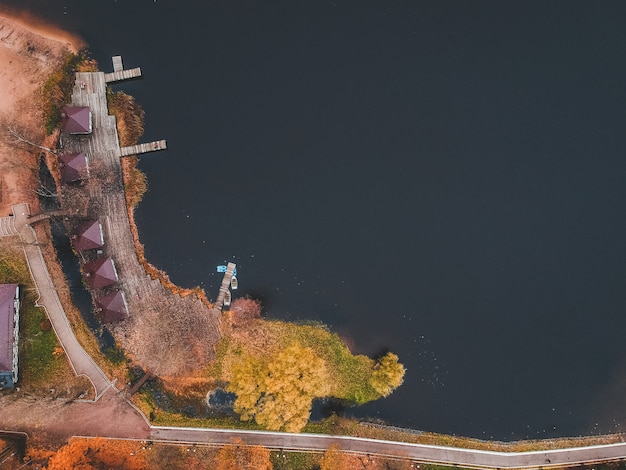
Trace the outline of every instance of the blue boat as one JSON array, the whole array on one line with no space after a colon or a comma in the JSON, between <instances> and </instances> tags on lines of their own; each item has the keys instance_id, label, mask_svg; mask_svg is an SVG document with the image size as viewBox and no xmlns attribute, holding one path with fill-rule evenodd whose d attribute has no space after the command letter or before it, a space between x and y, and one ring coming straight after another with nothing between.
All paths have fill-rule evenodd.
<instances>
[{"instance_id":1,"label":"blue boat","mask_svg":"<svg viewBox=\"0 0 626 470\"><path fill-rule=\"evenodd\" d=\"M227 266L223 265L218 265L217 268L217 272L220 273L225 273L227 270ZM237 270L235 266L233 273L233 277L237 275Z\"/></svg>"}]
</instances>

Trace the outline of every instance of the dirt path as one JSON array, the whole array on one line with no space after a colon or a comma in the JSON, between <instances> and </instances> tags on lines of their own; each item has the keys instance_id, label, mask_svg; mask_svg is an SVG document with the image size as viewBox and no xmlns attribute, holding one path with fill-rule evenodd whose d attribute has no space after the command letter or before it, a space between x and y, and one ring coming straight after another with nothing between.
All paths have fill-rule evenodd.
<instances>
[{"instance_id":1,"label":"dirt path","mask_svg":"<svg viewBox=\"0 0 626 470\"><path fill-rule=\"evenodd\" d=\"M0 396L0 429L26 432L36 443L63 444L74 435L147 439L150 434L150 429L144 418L114 389L110 389L97 403L26 397L17 394Z\"/></svg>"}]
</instances>

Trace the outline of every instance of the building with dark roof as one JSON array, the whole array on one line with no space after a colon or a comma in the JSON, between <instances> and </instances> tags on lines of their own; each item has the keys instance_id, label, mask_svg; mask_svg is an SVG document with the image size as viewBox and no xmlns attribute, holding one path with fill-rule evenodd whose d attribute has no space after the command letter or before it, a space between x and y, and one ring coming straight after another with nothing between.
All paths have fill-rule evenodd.
<instances>
[{"instance_id":1,"label":"building with dark roof","mask_svg":"<svg viewBox=\"0 0 626 470\"><path fill-rule=\"evenodd\" d=\"M12 388L18 379L18 347L19 325L20 290L18 284L0 284L0 388Z\"/></svg>"},{"instance_id":2,"label":"building with dark roof","mask_svg":"<svg viewBox=\"0 0 626 470\"><path fill-rule=\"evenodd\" d=\"M62 183L70 183L86 179L89 177L89 163L87 155L83 152L79 152L77 153L70 153L62 155L58 157Z\"/></svg>"},{"instance_id":3,"label":"building with dark roof","mask_svg":"<svg viewBox=\"0 0 626 470\"><path fill-rule=\"evenodd\" d=\"M81 251L92 249L100 248L104 246L102 226L99 221L87 221L80 225L76 231L72 236L72 242L76 250Z\"/></svg>"},{"instance_id":4,"label":"building with dark roof","mask_svg":"<svg viewBox=\"0 0 626 470\"><path fill-rule=\"evenodd\" d=\"M112 259L108 257L97 259L84 265L84 269L86 273L88 283L92 290L106 287L115 284L118 280L116 269Z\"/></svg>"},{"instance_id":5,"label":"building with dark roof","mask_svg":"<svg viewBox=\"0 0 626 470\"><path fill-rule=\"evenodd\" d=\"M92 131L92 114L89 107L84 106L64 106L62 109L62 127L65 132L71 134L90 134Z\"/></svg>"},{"instance_id":6,"label":"building with dark roof","mask_svg":"<svg viewBox=\"0 0 626 470\"><path fill-rule=\"evenodd\" d=\"M104 323L109 323L122 320L128 316L128 309L126 300L123 292L119 291L116 291L103 296L96 299L96 303L101 310L101 318Z\"/></svg>"}]
</instances>

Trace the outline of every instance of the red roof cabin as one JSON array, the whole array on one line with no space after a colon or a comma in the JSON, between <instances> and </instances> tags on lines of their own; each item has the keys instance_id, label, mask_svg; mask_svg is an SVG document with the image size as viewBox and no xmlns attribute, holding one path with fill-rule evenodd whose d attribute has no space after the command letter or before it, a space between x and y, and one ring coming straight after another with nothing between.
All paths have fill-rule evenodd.
<instances>
[{"instance_id":1,"label":"red roof cabin","mask_svg":"<svg viewBox=\"0 0 626 470\"><path fill-rule=\"evenodd\" d=\"M84 265L84 268L89 286L93 289L97 289L107 287L115 284L118 280L117 272L112 259L108 257L97 259Z\"/></svg>"},{"instance_id":2,"label":"red roof cabin","mask_svg":"<svg viewBox=\"0 0 626 470\"><path fill-rule=\"evenodd\" d=\"M89 107L71 106L64 106L62 109L62 127L65 132L71 134L90 134L92 131L92 114Z\"/></svg>"},{"instance_id":3,"label":"red roof cabin","mask_svg":"<svg viewBox=\"0 0 626 470\"><path fill-rule=\"evenodd\" d=\"M96 299L96 303L101 310L101 318L104 323L110 323L122 320L128 316L128 309L126 300L123 292L119 291L116 291L103 296Z\"/></svg>"},{"instance_id":4,"label":"red roof cabin","mask_svg":"<svg viewBox=\"0 0 626 470\"><path fill-rule=\"evenodd\" d=\"M87 155L83 152L71 153L62 155L58 157L61 174L61 179L64 184L70 183L83 180L89 178L89 163Z\"/></svg>"},{"instance_id":5,"label":"red roof cabin","mask_svg":"<svg viewBox=\"0 0 626 470\"><path fill-rule=\"evenodd\" d=\"M102 225L97 221L87 221L80 225L72 237L73 244L76 250L82 251L104 247L104 243Z\"/></svg>"},{"instance_id":6,"label":"red roof cabin","mask_svg":"<svg viewBox=\"0 0 626 470\"><path fill-rule=\"evenodd\" d=\"M18 378L18 347L19 325L20 290L18 284L0 284L0 389L5 388L13 388Z\"/></svg>"}]
</instances>

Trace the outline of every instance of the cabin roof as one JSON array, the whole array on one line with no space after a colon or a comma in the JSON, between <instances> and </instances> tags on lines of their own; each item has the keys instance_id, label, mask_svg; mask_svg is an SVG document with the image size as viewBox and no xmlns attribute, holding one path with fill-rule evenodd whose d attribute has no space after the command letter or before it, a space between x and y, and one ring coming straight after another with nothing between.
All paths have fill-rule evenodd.
<instances>
[{"instance_id":1,"label":"cabin roof","mask_svg":"<svg viewBox=\"0 0 626 470\"><path fill-rule=\"evenodd\" d=\"M89 107L77 106L64 106L62 110L62 126L64 131L70 134L88 134L92 132L92 115Z\"/></svg>"},{"instance_id":2,"label":"cabin roof","mask_svg":"<svg viewBox=\"0 0 626 470\"><path fill-rule=\"evenodd\" d=\"M103 247L104 243L103 237L102 226L99 221L87 221L79 226L75 234L73 241L74 246L77 250L81 251Z\"/></svg>"},{"instance_id":3,"label":"cabin roof","mask_svg":"<svg viewBox=\"0 0 626 470\"><path fill-rule=\"evenodd\" d=\"M102 309L102 321L105 323L109 323L122 320L128 316L128 308L124 294L120 291L116 291L97 298L96 301L97 305Z\"/></svg>"},{"instance_id":4,"label":"cabin roof","mask_svg":"<svg viewBox=\"0 0 626 470\"><path fill-rule=\"evenodd\" d=\"M62 183L68 183L81 180L87 178L89 175L89 169L87 155L83 152L76 153L70 153L59 156Z\"/></svg>"},{"instance_id":5,"label":"cabin roof","mask_svg":"<svg viewBox=\"0 0 626 470\"><path fill-rule=\"evenodd\" d=\"M104 258L100 258L85 264L84 268L88 276L88 283L92 289L103 288L115 284L118 280L117 273L113 261L109 256Z\"/></svg>"}]
</instances>

